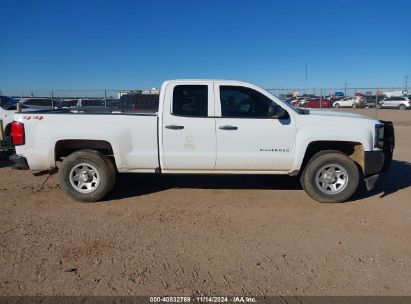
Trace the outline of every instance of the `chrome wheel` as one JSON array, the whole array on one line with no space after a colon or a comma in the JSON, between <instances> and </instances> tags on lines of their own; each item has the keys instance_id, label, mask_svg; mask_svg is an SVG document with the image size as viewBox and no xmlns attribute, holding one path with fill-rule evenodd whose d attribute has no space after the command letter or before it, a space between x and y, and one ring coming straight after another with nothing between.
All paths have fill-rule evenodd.
<instances>
[{"instance_id":1,"label":"chrome wheel","mask_svg":"<svg viewBox=\"0 0 411 304\"><path fill-rule=\"evenodd\" d=\"M339 165L335 164L331 164L322 167L318 171L316 175L316 184L320 191L327 194L336 194L344 190L348 183L348 174L345 168Z\"/></svg>"},{"instance_id":2,"label":"chrome wheel","mask_svg":"<svg viewBox=\"0 0 411 304\"><path fill-rule=\"evenodd\" d=\"M100 174L94 166L87 163L80 163L71 169L69 176L70 183L74 189L82 193L88 193L92 192L99 186L100 182Z\"/></svg>"}]
</instances>

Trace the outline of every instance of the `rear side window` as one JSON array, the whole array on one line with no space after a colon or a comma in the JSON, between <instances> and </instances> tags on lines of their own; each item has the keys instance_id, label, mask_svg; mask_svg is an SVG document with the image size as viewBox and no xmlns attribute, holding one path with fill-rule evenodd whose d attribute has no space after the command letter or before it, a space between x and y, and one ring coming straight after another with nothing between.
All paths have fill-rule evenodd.
<instances>
[{"instance_id":1,"label":"rear side window","mask_svg":"<svg viewBox=\"0 0 411 304\"><path fill-rule=\"evenodd\" d=\"M65 100L63 101L62 102L62 106L65 107L77 107L78 103L78 100Z\"/></svg>"},{"instance_id":2,"label":"rear side window","mask_svg":"<svg viewBox=\"0 0 411 304\"><path fill-rule=\"evenodd\" d=\"M25 102L26 105L39 106L47 106L51 107L52 105L52 104L51 100L45 99L32 99Z\"/></svg>"},{"instance_id":3,"label":"rear side window","mask_svg":"<svg viewBox=\"0 0 411 304\"><path fill-rule=\"evenodd\" d=\"M101 106L105 106L105 101L103 100L82 100L81 103L82 106L84 107Z\"/></svg>"},{"instance_id":4,"label":"rear side window","mask_svg":"<svg viewBox=\"0 0 411 304\"><path fill-rule=\"evenodd\" d=\"M207 85L179 85L174 87L173 95L172 114L180 116L199 117L208 117L208 89Z\"/></svg>"}]
</instances>

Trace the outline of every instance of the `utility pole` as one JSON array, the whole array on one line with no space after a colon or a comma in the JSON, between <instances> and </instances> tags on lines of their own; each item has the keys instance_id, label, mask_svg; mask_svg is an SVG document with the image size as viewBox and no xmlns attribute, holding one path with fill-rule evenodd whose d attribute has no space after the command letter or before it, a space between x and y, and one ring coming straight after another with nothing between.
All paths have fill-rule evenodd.
<instances>
[{"instance_id":1,"label":"utility pole","mask_svg":"<svg viewBox=\"0 0 411 304\"><path fill-rule=\"evenodd\" d=\"M107 93L105 89L104 91L104 100L105 108L107 108Z\"/></svg>"},{"instance_id":2,"label":"utility pole","mask_svg":"<svg viewBox=\"0 0 411 304\"><path fill-rule=\"evenodd\" d=\"M319 104L320 106L320 110L322 107L322 98L323 100L322 95L323 95L322 92L322 87L320 90L320 100L319 98L320 102Z\"/></svg>"},{"instance_id":3,"label":"utility pole","mask_svg":"<svg viewBox=\"0 0 411 304\"><path fill-rule=\"evenodd\" d=\"M308 63L306 60L305 69L305 82L304 93L306 93L308 78Z\"/></svg>"}]
</instances>

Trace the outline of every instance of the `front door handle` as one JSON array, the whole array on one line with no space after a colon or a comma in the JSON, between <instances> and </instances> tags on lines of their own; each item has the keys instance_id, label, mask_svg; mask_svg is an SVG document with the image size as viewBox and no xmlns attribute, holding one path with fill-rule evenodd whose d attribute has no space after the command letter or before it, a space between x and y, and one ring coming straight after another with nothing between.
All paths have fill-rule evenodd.
<instances>
[{"instance_id":1,"label":"front door handle","mask_svg":"<svg viewBox=\"0 0 411 304\"><path fill-rule=\"evenodd\" d=\"M165 128L175 130L179 130L184 129L184 126L178 125L169 125L165 126Z\"/></svg>"},{"instance_id":2,"label":"front door handle","mask_svg":"<svg viewBox=\"0 0 411 304\"><path fill-rule=\"evenodd\" d=\"M230 125L226 125L224 126L220 126L219 129L224 130L237 130L238 128L238 127Z\"/></svg>"}]
</instances>

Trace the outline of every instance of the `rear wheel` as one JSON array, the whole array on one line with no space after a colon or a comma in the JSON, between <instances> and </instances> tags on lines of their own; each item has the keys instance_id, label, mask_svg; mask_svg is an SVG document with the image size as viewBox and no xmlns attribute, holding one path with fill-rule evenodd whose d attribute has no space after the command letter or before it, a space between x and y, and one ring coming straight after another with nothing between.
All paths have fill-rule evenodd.
<instances>
[{"instance_id":1,"label":"rear wheel","mask_svg":"<svg viewBox=\"0 0 411 304\"><path fill-rule=\"evenodd\" d=\"M402 104L399 106L399 110L405 110L406 108L406 106Z\"/></svg>"},{"instance_id":2,"label":"rear wheel","mask_svg":"<svg viewBox=\"0 0 411 304\"><path fill-rule=\"evenodd\" d=\"M300 179L302 187L308 194L312 198L320 202L329 203L334 203L343 202L350 198L357 188L359 183L359 171L355 163L347 156L340 152L332 150L322 151L313 156L306 166L302 174Z\"/></svg>"},{"instance_id":3,"label":"rear wheel","mask_svg":"<svg viewBox=\"0 0 411 304\"><path fill-rule=\"evenodd\" d=\"M352 108L357 108L357 104L355 103L353 103Z\"/></svg>"},{"instance_id":4,"label":"rear wheel","mask_svg":"<svg viewBox=\"0 0 411 304\"><path fill-rule=\"evenodd\" d=\"M78 201L87 202L94 202L101 199L113 188L116 177L116 171L113 163L107 156L93 150L81 150L71 154L64 160L59 173L60 185L67 195Z\"/></svg>"}]
</instances>

